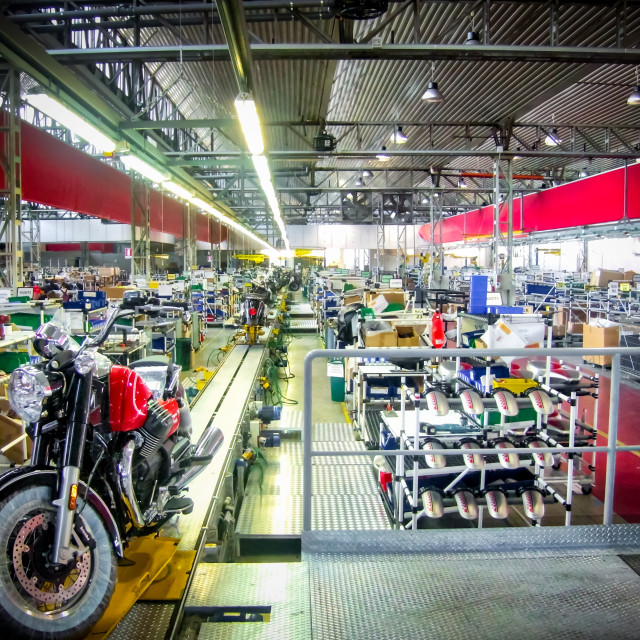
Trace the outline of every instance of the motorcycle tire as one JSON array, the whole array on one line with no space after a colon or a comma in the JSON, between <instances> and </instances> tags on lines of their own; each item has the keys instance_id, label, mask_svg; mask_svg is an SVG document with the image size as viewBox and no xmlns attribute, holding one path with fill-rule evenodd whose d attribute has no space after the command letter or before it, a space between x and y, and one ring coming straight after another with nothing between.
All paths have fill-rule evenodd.
<instances>
[{"instance_id":1,"label":"motorcycle tire","mask_svg":"<svg viewBox=\"0 0 640 640\"><path fill-rule=\"evenodd\" d=\"M293 292L298 291L300 288L300 284L299 284L296 282L291 282L289 285L289 290Z\"/></svg>"},{"instance_id":2,"label":"motorcycle tire","mask_svg":"<svg viewBox=\"0 0 640 640\"><path fill-rule=\"evenodd\" d=\"M72 541L75 546L82 546L77 527L82 525L92 541L85 552L71 568L50 565L46 551L51 548L55 529L54 525L57 509L51 505L52 489L46 486L32 486L11 494L0 503L0 615L7 637L55 640L74 640L86 637L94 624L100 619L112 596L117 576L117 563L112 548L112 540L101 518L91 505L79 500Z\"/></svg>"}]
</instances>

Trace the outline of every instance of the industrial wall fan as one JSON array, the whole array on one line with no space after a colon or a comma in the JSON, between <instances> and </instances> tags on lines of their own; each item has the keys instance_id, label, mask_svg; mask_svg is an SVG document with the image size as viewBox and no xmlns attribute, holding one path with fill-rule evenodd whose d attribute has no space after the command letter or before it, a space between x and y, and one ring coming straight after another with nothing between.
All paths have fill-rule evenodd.
<instances>
[{"instance_id":1,"label":"industrial wall fan","mask_svg":"<svg viewBox=\"0 0 640 640\"><path fill-rule=\"evenodd\" d=\"M413 224L413 201L411 193L386 193L382 195L382 214L383 212L382 224Z\"/></svg>"},{"instance_id":2,"label":"industrial wall fan","mask_svg":"<svg viewBox=\"0 0 640 640\"><path fill-rule=\"evenodd\" d=\"M365 224L373 222L373 210L371 196L369 192L349 191L341 191L342 215L343 222L354 224Z\"/></svg>"}]
</instances>

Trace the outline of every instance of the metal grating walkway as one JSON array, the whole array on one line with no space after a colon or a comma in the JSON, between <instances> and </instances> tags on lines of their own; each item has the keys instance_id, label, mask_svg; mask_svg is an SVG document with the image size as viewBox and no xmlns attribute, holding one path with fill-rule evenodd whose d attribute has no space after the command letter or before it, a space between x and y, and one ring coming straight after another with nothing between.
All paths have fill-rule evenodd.
<instances>
[{"instance_id":1,"label":"metal grating walkway","mask_svg":"<svg viewBox=\"0 0 640 640\"><path fill-rule=\"evenodd\" d=\"M318 329L317 319L313 318L303 318L299 319L293 318L290 321L290 331L295 332L316 332Z\"/></svg>"},{"instance_id":2,"label":"metal grating walkway","mask_svg":"<svg viewBox=\"0 0 640 640\"><path fill-rule=\"evenodd\" d=\"M297 317L311 317L315 315L310 303L297 303L291 305L289 313L292 318Z\"/></svg>"},{"instance_id":3,"label":"metal grating walkway","mask_svg":"<svg viewBox=\"0 0 640 640\"><path fill-rule=\"evenodd\" d=\"M382 638L386 640L443 639L549 638L571 640L639 637L637 612L640 605L640 577L615 554L640 547L640 527L636 525L615 525L611 527L587 527L445 531L334 533L314 532L303 535L303 561L309 565L313 639L329 640Z\"/></svg>"},{"instance_id":4,"label":"metal grating walkway","mask_svg":"<svg viewBox=\"0 0 640 640\"><path fill-rule=\"evenodd\" d=\"M265 469L255 467L250 474L236 529L238 537L300 537L302 530L302 492L303 442L284 440L280 447L268 448L263 451L268 464ZM348 456L313 457L313 528L320 530L357 530L388 529L390 525L383 504L379 497L371 462L367 457ZM313 426L313 450L355 450L364 448L364 443L356 441L351 425L340 423L320 423Z\"/></svg>"},{"instance_id":5,"label":"metal grating walkway","mask_svg":"<svg viewBox=\"0 0 640 640\"><path fill-rule=\"evenodd\" d=\"M640 577L617 555L637 553L640 548L640 525L616 525L561 528L426 531L312 532L303 534L303 562L283 564L215 564L198 566L185 608L187 614L207 613L208 608L270 607L269 622L205 623L200 627L199 640L366 640L382 638L386 640L465 640L469 638L488 640L503 638L578 640L637 639L637 613L640 602Z\"/></svg>"}]
</instances>

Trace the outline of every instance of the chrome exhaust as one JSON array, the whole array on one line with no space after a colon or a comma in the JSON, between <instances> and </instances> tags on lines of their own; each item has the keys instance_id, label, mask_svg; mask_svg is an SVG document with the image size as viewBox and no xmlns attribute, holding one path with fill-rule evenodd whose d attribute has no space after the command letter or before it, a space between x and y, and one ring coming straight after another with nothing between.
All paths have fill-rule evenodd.
<instances>
[{"instance_id":1,"label":"chrome exhaust","mask_svg":"<svg viewBox=\"0 0 640 640\"><path fill-rule=\"evenodd\" d=\"M224 441L224 435L218 427L209 426L203 433L199 440L191 457L193 463L178 480L176 483L177 490L181 490L196 477L206 468L222 445Z\"/></svg>"},{"instance_id":2,"label":"chrome exhaust","mask_svg":"<svg viewBox=\"0 0 640 640\"><path fill-rule=\"evenodd\" d=\"M126 443L121 452L117 467L121 485L121 496L126 506L132 521L136 528L142 528L147 524L143 516L134 491L132 475L132 467L135 448L135 441L132 439Z\"/></svg>"}]
</instances>

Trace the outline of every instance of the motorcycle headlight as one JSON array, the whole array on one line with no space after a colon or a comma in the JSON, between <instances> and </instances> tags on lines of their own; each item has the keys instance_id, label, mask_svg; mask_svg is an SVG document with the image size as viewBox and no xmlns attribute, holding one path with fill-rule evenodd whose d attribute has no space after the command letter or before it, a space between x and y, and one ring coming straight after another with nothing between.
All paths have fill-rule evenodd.
<instances>
[{"instance_id":1,"label":"motorcycle headlight","mask_svg":"<svg viewBox=\"0 0 640 640\"><path fill-rule=\"evenodd\" d=\"M19 415L22 420L29 422L35 422L39 420L43 412L43 407L46 398L52 396L54 390L46 374L41 370L33 366L25 366L17 369L11 374L8 387L8 397L11 408Z\"/></svg>"},{"instance_id":2,"label":"motorcycle headlight","mask_svg":"<svg viewBox=\"0 0 640 640\"><path fill-rule=\"evenodd\" d=\"M75 360L74 367L77 373L84 375L92 371L98 378L108 374L111 368L111 361L105 356L97 351L97 347L89 347L77 356Z\"/></svg>"}]
</instances>

